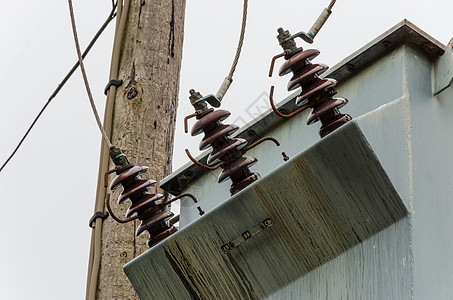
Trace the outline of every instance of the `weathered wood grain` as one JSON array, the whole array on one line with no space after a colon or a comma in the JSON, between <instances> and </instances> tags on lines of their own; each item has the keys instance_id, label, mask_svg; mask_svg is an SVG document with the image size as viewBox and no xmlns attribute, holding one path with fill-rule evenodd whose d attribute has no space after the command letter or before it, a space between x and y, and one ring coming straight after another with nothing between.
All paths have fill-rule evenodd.
<instances>
[{"instance_id":1,"label":"weathered wood grain","mask_svg":"<svg viewBox=\"0 0 453 300\"><path fill-rule=\"evenodd\" d=\"M112 143L123 150L133 164L150 167L147 177L158 180L171 173L171 162L178 96L178 86L182 52L185 0L161 1L152 0L142 1L131 1L124 40L122 46L119 77L124 82L117 90L114 112ZM103 223L101 263L97 295L96 299L138 299L122 269L123 265L146 250L147 233L136 238L135 232L138 225L137 221L121 224L108 217ZM124 216L126 210L129 205L115 206L116 214ZM116 191L112 196L112 203L116 200L120 191Z\"/></svg>"}]
</instances>

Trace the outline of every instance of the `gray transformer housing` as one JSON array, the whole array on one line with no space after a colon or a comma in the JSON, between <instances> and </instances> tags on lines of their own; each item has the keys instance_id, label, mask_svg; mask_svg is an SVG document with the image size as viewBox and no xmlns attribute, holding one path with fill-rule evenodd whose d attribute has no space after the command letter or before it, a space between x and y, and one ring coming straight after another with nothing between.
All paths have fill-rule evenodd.
<instances>
[{"instance_id":1,"label":"gray transformer housing","mask_svg":"<svg viewBox=\"0 0 453 300\"><path fill-rule=\"evenodd\" d=\"M267 111L239 130L238 135L252 142L263 136L272 136L280 141L281 147L265 143L247 153L260 161L251 168L263 177L231 198L228 183L217 184L218 171L207 172L190 163L161 181L161 187L172 194L193 193L207 214L200 218L196 205L187 200L181 204L180 231L155 246L126 265L124 269L141 299L453 299L453 196L453 160L449 154L453 149L453 139L449 138L453 130L453 90L451 86L453 75L452 41L446 47L409 22L404 20L327 72L322 76L336 79L338 95L351 101L341 110L355 118L320 141L317 130L320 126L305 124L308 110L288 120L281 119L271 111ZM277 105L290 111L294 109L294 94ZM280 156L283 150L291 159L285 162Z\"/></svg>"}]
</instances>

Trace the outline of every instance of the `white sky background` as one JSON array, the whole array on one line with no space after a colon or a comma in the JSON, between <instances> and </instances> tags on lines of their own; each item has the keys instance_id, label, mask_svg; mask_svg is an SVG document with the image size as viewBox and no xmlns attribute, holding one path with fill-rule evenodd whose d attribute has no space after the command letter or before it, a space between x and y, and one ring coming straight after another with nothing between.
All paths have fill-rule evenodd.
<instances>
[{"instance_id":1,"label":"white sky background","mask_svg":"<svg viewBox=\"0 0 453 300\"><path fill-rule=\"evenodd\" d=\"M79 69L50 105L14 158L0 174L0 200L3 208L0 223L0 299L84 299L91 229L87 225L93 211L101 137L94 121ZM23 0L19 1L3 1L0 13L0 108L0 165L6 160L34 118L58 84L77 59L72 36L67 1L57 0L39 1ZM174 158L174 170L188 162L183 149L188 146L195 155L200 137L191 137L183 132L182 119L193 111L188 100L188 90L194 88L204 94L215 93L229 70L236 48L240 28L242 0L229 1L187 0L184 46ZM232 111L231 122L240 118L246 122L252 118L245 110L264 93L268 93L271 84L277 85L275 98L278 102L289 94L285 88L288 77L266 77L272 56L282 52L276 40L276 29L281 26L293 33L307 31L329 1L289 1L250 0L247 28L243 51L234 77L234 81L222 104L223 108ZM338 0L333 9L333 13L311 46L322 51L315 61L333 66L405 18L444 44L453 36L451 17L453 2L448 0L414 1L382 0L378 1ZM98 109L102 114L105 98L103 91L108 79L114 20L85 60L88 76ZM74 3L80 42L84 48L108 15L111 7L111 0L79 0ZM299 39L298 45L309 47ZM258 106L266 105L259 99Z\"/></svg>"}]
</instances>

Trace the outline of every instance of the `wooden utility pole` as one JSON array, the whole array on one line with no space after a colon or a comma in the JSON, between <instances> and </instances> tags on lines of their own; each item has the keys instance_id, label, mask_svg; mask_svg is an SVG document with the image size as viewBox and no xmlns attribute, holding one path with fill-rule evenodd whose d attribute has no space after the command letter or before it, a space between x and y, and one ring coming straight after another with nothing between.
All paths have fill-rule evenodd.
<instances>
[{"instance_id":1,"label":"wooden utility pole","mask_svg":"<svg viewBox=\"0 0 453 300\"><path fill-rule=\"evenodd\" d=\"M182 54L185 0L133 0L130 4L122 46L118 79L123 80L123 84L117 88L113 112L112 143L123 151L134 165L149 166L148 177L158 181L170 173L178 94L179 78ZM109 216L103 222L99 278L97 286L96 299L138 299L122 268L128 262L146 250L147 233L139 237L134 236L139 221L122 224L117 223ZM114 210L123 217L128 205L122 205L121 210L114 204ZM112 203L116 203L118 193L113 193Z\"/></svg>"}]
</instances>

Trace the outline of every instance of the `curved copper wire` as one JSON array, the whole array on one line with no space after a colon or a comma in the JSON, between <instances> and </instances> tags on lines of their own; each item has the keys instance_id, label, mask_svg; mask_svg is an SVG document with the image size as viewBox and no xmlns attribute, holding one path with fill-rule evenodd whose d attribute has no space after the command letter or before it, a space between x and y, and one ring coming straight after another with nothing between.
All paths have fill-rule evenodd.
<instances>
[{"instance_id":1,"label":"curved copper wire","mask_svg":"<svg viewBox=\"0 0 453 300\"><path fill-rule=\"evenodd\" d=\"M109 171L105 172L104 177L104 188L107 188L108 186L108 175L112 173L117 171L118 167L113 168L115 169L107 170Z\"/></svg>"},{"instance_id":2,"label":"curved copper wire","mask_svg":"<svg viewBox=\"0 0 453 300\"><path fill-rule=\"evenodd\" d=\"M214 170L221 166L223 163L224 162L219 162L219 163L213 166L211 166L205 165L199 162L194 158L193 157L190 153L188 149L185 149L185 151L190 160L196 164L197 165L208 170Z\"/></svg>"},{"instance_id":3,"label":"curved copper wire","mask_svg":"<svg viewBox=\"0 0 453 300\"><path fill-rule=\"evenodd\" d=\"M273 100L274 86L271 86L269 97L271 106L273 110L278 116L283 118L288 119L299 113L308 108L309 108L309 105L307 104L304 105L300 107L300 108L289 114L284 114L279 111L276 107Z\"/></svg>"},{"instance_id":4,"label":"curved copper wire","mask_svg":"<svg viewBox=\"0 0 453 300\"><path fill-rule=\"evenodd\" d=\"M195 202L193 203L198 203L198 202L195 196L189 193L183 193L172 199L171 200L164 203L161 205L165 205L164 206L169 204L184 197L189 197ZM205 213L199 205L197 208L199 212L200 216L201 216ZM179 215L177 216L178 218L179 216ZM178 219L179 222L179 217ZM171 221L170 222L171 224Z\"/></svg>"},{"instance_id":5,"label":"curved copper wire","mask_svg":"<svg viewBox=\"0 0 453 300\"><path fill-rule=\"evenodd\" d=\"M119 218L114 214L112 209L110 205L110 193L108 193L106 199L106 203L107 209L114 220L118 222L119 223L126 223L132 221L136 219L138 219L138 215L136 216L125 219L121 219Z\"/></svg>"},{"instance_id":6,"label":"curved copper wire","mask_svg":"<svg viewBox=\"0 0 453 300\"><path fill-rule=\"evenodd\" d=\"M276 55L272 58L269 72L269 77L272 77L274 67L276 59L277 59L288 54L288 52L286 49L284 52Z\"/></svg>"},{"instance_id":7,"label":"curved copper wire","mask_svg":"<svg viewBox=\"0 0 453 300\"><path fill-rule=\"evenodd\" d=\"M138 215L136 216L125 219L121 219L119 218L114 214L110 204L110 193L108 193L106 199L106 203L107 209L114 220L118 222L119 223L125 223L138 219ZM163 207L176 201L179 200L184 197L188 197L192 199L194 203L198 203L198 202L195 196L189 193L183 193L172 199L166 202L160 204L159 206ZM179 215L169 221L172 225L177 222L179 221L179 217ZM204 212L202 212L201 207L197 207L200 212L200 215L204 214ZM178 218L177 220L173 220L177 218Z\"/></svg>"},{"instance_id":8,"label":"curved copper wire","mask_svg":"<svg viewBox=\"0 0 453 300\"><path fill-rule=\"evenodd\" d=\"M198 112L196 112L194 113L189 115L184 118L184 129L185 133L188 133L188 119L195 117L198 115Z\"/></svg>"},{"instance_id":9,"label":"curved copper wire","mask_svg":"<svg viewBox=\"0 0 453 300\"><path fill-rule=\"evenodd\" d=\"M129 222L138 218L138 216L131 217L123 220L123 219L118 218L114 213L111 207L110 202L110 193L107 193L106 199L106 203L107 209L112 218L119 223L125 223ZM116 166L115 168L108 171L104 173L104 187L107 188L108 184L108 175L114 172L118 169Z\"/></svg>"},{"instance_id":10,"label":"curved copper wire","mask_svg":"<svg viewBox=\"0 0 453 300\"><path fill-rule=\"evenodd\" d=\"M242 149L243 154L244 153L257 146L263 142L268 140L273 142L278 146L280 146L280 143L275 138L271 137L265 137L248 146Z\"/></svg>"},{"instance_id":11,"label":"curved copper wire","mask_svg":"<svg viewBox=\"0 0 453 300\"><path fill-rule=\"evenodd\" d=\"M194 203L198 203L198 202L194 195L193 195L189 193L185 193L181 194L174 198L162 204L163 205L167 205L173 203L173 202L178 200L186 196L191 198L194 202Z\"/></svg>"}]
</instances>

